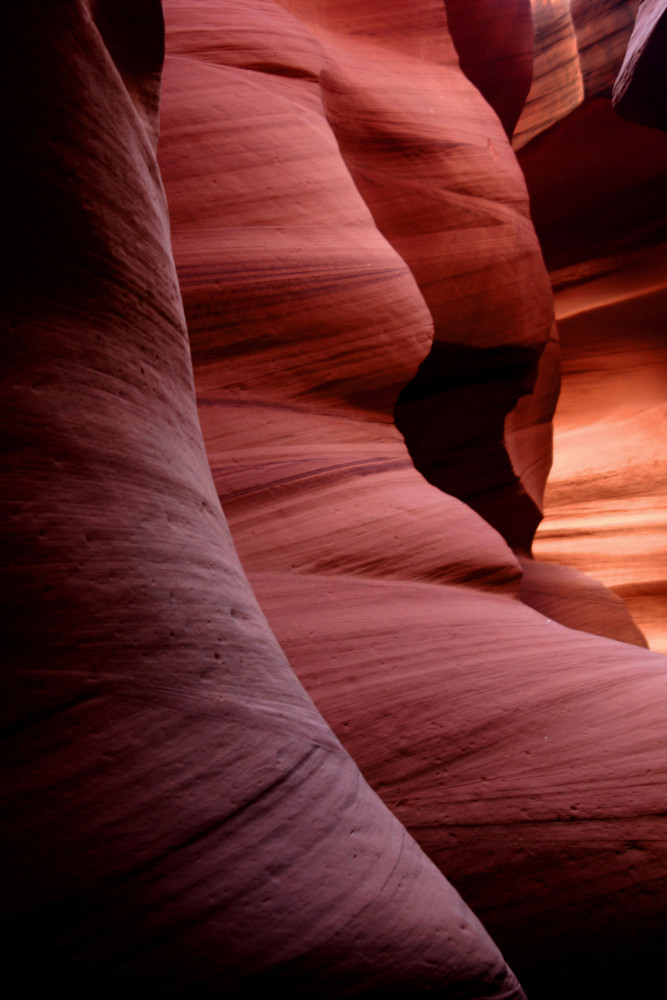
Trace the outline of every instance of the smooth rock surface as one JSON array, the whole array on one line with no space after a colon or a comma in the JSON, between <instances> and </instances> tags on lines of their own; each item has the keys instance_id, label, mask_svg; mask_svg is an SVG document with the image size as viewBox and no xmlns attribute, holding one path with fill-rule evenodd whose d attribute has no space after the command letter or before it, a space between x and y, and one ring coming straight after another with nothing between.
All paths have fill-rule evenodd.
<instances>
[{"instance_id":1,"label":"smooth rock surface","mask_svg":"<svg viewBox=\"0 0 667 1000\"><path fill-rule=\"evenodd\" d=\"M639 0L531 0L534 26L534 64L532 85L523 112L515 130L513 144L517 150L542 133L551 129L586 101L611 95L613 85L624 58L627 43L639 5Z\"/></svg>"},{"instance_id":2,"label":"smooth rock surface","mask_svg":"<svg viewBox=\"0 0 667 1000\"><path fill-rule=\"evenodd\" d=\"M546 519L537 534L534 552L539 558L573 565L601 580L624 599L653 648L667 652L667 602L665 598L664 448L664 294L667 270L667 144L661 132L620 118L611 108L609 79L617 70L626 44L629 52L617 85L629 82L628 70L647 39L648 16L655 5L641 4L632 40L628 24L622 37L618 6L606 2L573 9L576 24L587 11L591 48L581 50L582 66L597 67L586 85L587 98L577 110L518 152L530 191L532 212L554 286L563 366L563 386L555 421L554 464L546 497ZM664 88L657 85L645 96L647 112L664 100ZM645 66L662 64L653 56Z\"/></svg>"},{"instance_id":3,"label":"smooth rock surface","mask_svg":"<svg viewBox=\"0 0 667 1000\"><path fill-rule=\"evenodd\" d=\"M667 666L659 654L560 625L519 601L522 570L542 504L559 370L549 283L529 215L525 184L495 112L502 74L461 42L475 33L459 25L459 47L487 83L483 98L461 71L442 4L237 0L169 0L160 156L170 208L171 235L191 338L189 345L169 244L169 226L154 150L161 41L159 6L61 1L47 7L32 0L12 13L10 77L24 81L11 110L14 220L7 300L12 324L2 371L8 429L3 581L9 624L3 709L7 742L4 935L16 973L33 993L60 985L75 997L129 992L189 997L276 990L304 997L419 996L519 999L524 994L487 934L452 886L463 891L534 999L647 996L663 963L667 882L663 740ZM392 414L401 392L400 417L417 461L447 494L416 472ZM586 627L609 618L597 591ZM512 114L523 77L510 57ZM218 497L261 607L242 571ZM543 567L552 594L564 575Z\"/></svg>"},{"instance_id":4,"label":"smooth rock surface","mask_svg":"<svg viewBox=\"0 0 667 1000\"><path fill-rule=\"evenodd\" d=\"M654 650L667 651L667 605L664 582L667 578L667 526L664 513L667 476L664 452L667 387L667 358L664 333L667 261L664 245L606 262L611 272L582 284L563 289L556 297L562 345L563 383L557 416L554 465L545 499L546 519L538 532L534 550L538 558L567 563L595 576L623 598Z\"/></svg>"},{"instance_id":5,"label":"smooth rock surface","mask_svg":"<svg viewBox=\"0 0 667 1000\"><path fill-rule=\"evenodd\" d=\"M289 3L290 19L268 4L233 5L236 21L216 7L201 8L208 30L195 30L191 4L170 2L161 159L173 217L174 246L192 338L201 421L213 471L237 545L271 625L311 694L370 781L447 873L471 897L535 998L621 996L647 988L663 938L666 871L660 802L665 776L660 744L666 677L664 659L643 649L565 628L517 601L520 563L487 521L499 525L518 550L527 549L537 520L550 452L549 420L558 382L549 287L527 211L526 190L499 123L460 74L439 5L424 2L410 16L402 4L309 4ZM403 429L409 403L414 425L411 449L423 469L428 457L460 499L435 491L413 472L391 420L391 395L428 349L432 320L437 345L396 410ZM583 608L581 577L572 572L581 626L605 625L634 641L642 642L613 596L605 606L602 587ZM562 605L563 572L545 567L550 599Z\"/></svg>"},{"instance_id":6,"label":"smooth rock surface","mask_svg":"<svg viewBox=\"0 0 667 1000\"><path fill-rule=\"evenodd\" d=\"M265 621L238 561L213 484L197 419L188 342L169 242L169 225L154 149L162 37L160 4L27 3L11 10L12 72L24 79L10 119L13 210L10 266L3 276L11 332L3 346L3 397L7 426L3 482L3 600L7 612L3 677L3 936L7 977L30 996L56 990L71 996L241 996L280 988L301 997L377 996L522 997L522 992L477 919L369 787L300 686Z\"/></svg>"},{"instance_id":7,"label":"smooth rock surface","mask_svg":"<svg viewBox=\"0 0 667 1000\"><path fill-rule=\"evenodd\" d=\"M448 29L459 57L460 68L496 111L507 133L511 138L529 92L533 77L534 29L532 3L528 0L478 0L473 5L466 0L445 0Z\"/></svg>"}]
</instances>

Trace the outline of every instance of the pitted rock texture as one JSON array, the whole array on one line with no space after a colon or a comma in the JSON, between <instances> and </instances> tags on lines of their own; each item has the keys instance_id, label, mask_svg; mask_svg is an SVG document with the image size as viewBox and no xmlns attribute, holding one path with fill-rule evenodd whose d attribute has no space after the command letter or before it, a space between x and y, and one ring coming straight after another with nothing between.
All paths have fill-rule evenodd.
<instances>
[{"instance_id":1,"label":"pitted rock texture","mask_svg":"<svg viewBox=\"0 0 667 1000\"><path fill-rule=\"evenodd\" d=\"M474 907L514 968L529 997L556 999L567 993L584 1000L600 992L620 1000L639 986L645 991L659 968L665 924L664 785L663 720L667 681L662 655L567 628L519 603L490 594L429 584L349 580L344 588L332 577L251 575L252 582L277 636L318 705L385 801ZM319 627L313 630L313 609L317 609Z\"/></svg>"}]
</instances>

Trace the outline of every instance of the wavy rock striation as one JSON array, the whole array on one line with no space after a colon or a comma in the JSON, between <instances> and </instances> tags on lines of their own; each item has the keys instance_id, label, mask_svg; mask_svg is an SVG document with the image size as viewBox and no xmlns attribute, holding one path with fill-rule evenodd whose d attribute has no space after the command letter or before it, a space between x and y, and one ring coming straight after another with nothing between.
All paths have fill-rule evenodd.
<instances>
[{"instance_id":1,"label":"wavy rock striation","mask_svg":"<svg viewBox=\"0 0 667 1000\"><path fill-rule=\"evenodd\" d=\"M624 57L627 42L639 4L639 0L532 0L535 39L533 83L514 135L514 147L519 148L566 117L584 102L596 97L609 96Z\"/></svg>"},{"instance_id":2,"label":"wavy rock striation","mask_svg":"<svg viewBox=\"0 0 667 1000\"><path fill-rule=\"evenodd\" d=\"M524 996L502 958L472 913L367 785L292 673L241 571L211 478L197 417L186 331L170 248L166 208L155 159L156 111L163 36L160 5L60 3L11 9L12 71L33 65L12 111L13 251L6 289L11 328L3 359L3 396L9 425L3 482L3 589L8 609L2 707L4 727L3 927L8 975L30 995L59 987L70 995L233 996L282 987L301 996Z\"/></svg>"},{"instance_id":3,"label":"wavy rock striation","mask_svg":"<svg viewBox=\"0 0 667 1000\"><path fill-rule=\"evenodd\" d=\"M168 3L168 50L160 157L172 212L174 247L191 333L201 420L214 475L239 551L273 629L321 710L375 788L476 908L535 997L621 995L647 979L660 953L667 860L661 848L663 761L651 733L658 732L666 679L661 656L563 627L516 600L520 563L490 521L521 551L529 546L549 457L548 423L557 380L550 293L528 214L525 187L497 118L460 73L440 5L366 4L318 5L304 2L203 6ZM565 596L564 573L546 566L523 585L528 600L593 629L605 618L622 638L643 641L617 602L572 571ZM396 414L418 465L450 493L434 490L415 473L390 419L393 396L404 387ZM414 381L409 376L428 352L431 335L435 344Z\"/></svg>"},{"instance_id":4,"label":"wavy rock striation","mask_svg":"<svg viewBox=\"0 0 667 1000\"><path fill-rule=\"evenodd\" d=\"M503 43L503 63L485 69L492 46L467 27L462 4L451 7L453 43L442 3L285 0L168 0L160 155L194 367L194 384L154 147L162 33L159 5L29 1L11 23L15 79L34 66L14 107L15 221L8 297L13 326L2 374L8 416L6 568L11 651L2 702L8 740L5 933L16 966L34 989L63 985L75 996L131 990L188 997L282 988L304 997L374 996L523 997L499 950L451 885L462 891L534 999L648 993L663 962L667 873L662 732L667 668L658 654L557 624L550 608L563 605L563 574L535 568L527 557L550 458L550 423L558 376L550 286L529 216L526 189L494 104L509 124L525 87L525 41ZM598 592L585 612L571 625L600 620ZM508 104L498 99L504 64L511 79ZM423 479L392 420L395 411ZM519 586L548 616L519 601ZM628 639L627 618L612 623Z\"/></svg>"},{"instance_id":5,"label":"wavy rock striation","mask_svg":"<svg viewBox=\"0 0 667 1000\"><path fill-rule=\"evenodd\" d=\"M665 395L664 314L667 183L667 148L663 134L620 118L611 110L609 78L619 69L626 43L629 51L616 89L618 98L627 86L640 121L639 100L645 103L644 115L656 115L661 93L659 85L646 92L651 66L660 66L653 49L659 37L658 7L642 3L632 39L627 24L621 37L618 5L608 2L588 6L588 36L596 41L597 58L582 48L582 65L598 66L583 105L519 152L531 195L532 213L553 281L561 342L563 384L555 425L555 462L546 496L546 520L538 533L535 551L539 558L566 562L594 575L622 596L654 648L667 651L667 604L665 600L665 567L667 540L663 515L665 471L662 445ZM578 24L581 16L575 8L572 15ZM633 65L638 89L633 89Z\"/></svg>"}]
</instances>

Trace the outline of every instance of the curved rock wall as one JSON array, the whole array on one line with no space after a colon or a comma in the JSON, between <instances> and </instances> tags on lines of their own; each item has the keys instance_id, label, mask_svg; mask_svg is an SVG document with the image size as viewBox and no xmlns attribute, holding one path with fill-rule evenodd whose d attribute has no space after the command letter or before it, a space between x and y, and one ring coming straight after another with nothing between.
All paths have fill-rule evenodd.
<instances>
[{"instance_id":1,"label":"curved rock wall","mask_svg":"<svg viewBox=\"0 0 667 1000\"><path fill-rule=\"evenodd\" d=\"M614 85L613 98L615 109L626 118L650 126L667 130L664 95L666 79L664 53L667 42L667 7L663 0L652 0L641 4L632 35L629 41L624 61Z\"/></svg>"},{"instance_id":2,"label":"curved rock wall","mask_svg":"<svg viewBox=\"0 0 667 1000\"><path fill-rule=\"evenodd\" d=\"M535 51L533 83L514 135L514 146L519 149L542 132L552 127L578 107L583 101L610 94L625 53L626 46L639 5L639 0L532 0Z\"/></svg>"},{"instance_id":3,"label":"curved rock wall","mask_svg":"<svg viewBox=\"0 0 667 1000\"><path fill-rule=\"evenodd\" d=\"M73 997L132 995L199 997L283 988L302 996L524 996L495 947L460 898L369 788L292 673L241 571L211 478L197 417L187 336L170 248L166 208L155 158L157 92L163 37L160 5L60 3L14 6L8 23L15 80L29 62L34 67L12 108L12 252L4 289L11 335L5 338L2 372L7 431L3 485L3 596L7 613L3 673L3 934L6 974L30 996L58 988Z\"/></svg>"},{"instance_id":4,"label":"curved rock wall","mask_svg":"<svg viewBox=\"0 0 667 1000\"><path fill-rule=\"evenodd\" d=\"M459 476L469 497L488 489L493 517L500 515L502 421L515 426L538 490L548 452L535 411L553 402L552 372L511 417L497 417L535 383L535 360L549 349L551 306L520 177L497 120L460 75L439 6L423 3L415 20L402 4L325 6L302 2L284 13L268 4L202 8L196 29L190 4L169 3L161 162L173 215L173 240L191 332L201 418L214 476L244 563L274 630L309 691L374 786L483 916L536 998L632 990L660 953L665 860L656 841L664 776L659 749L645 734L658 729L665 663L652 653L560 627L553 619L556 604L589 628L607 616L624 639L642 642L626 616L584 578L553 572L546 581L526 561L525 596L550 612L546 618L516 601L518 561L486 522L453 497L434 491L414 473L391 421L391 396L428 346L433 321L443 366L435 375L426 367L402 398L431 398L416 424L452 482ZM508 484L507 521L529 540L532 527L514 481ZM474 416L486 404L498 423L490 443L485 414ZM434 406L444 383L456 405ZM469 435L457 468L452 441ZM382 376L365 394L366 365Z\"/></svg>"},{"instance_id":5,"label":"curved rock wall","mask_svg":"<svg viewBox=\"0 0 667 1000\"><path fill-rule=\"evenodd\" d=\"M662 446L665 392L664 308L667 183L667 146L663 133L619 118L612 110L608 85L597 92L591 84L591 97L561 122L519 152L531 195L532 212L555 288L563 370L563 384L555 426L555 463L546 497L546 519L538 533L535 552L542 559L568 563L594 575L622 596L655 649L667 650L665 586L664 463ZM627 24L622 45L628 44L628 56L616 90L618 100L625 87L640 122L650 115L656 124L662 88L645 86L664 61L659 58L659 10L654 4L642 4L632 42ZM609 32L607 43L596 46L596 65L606 81L618 68L621 58L616 7L609 5L586 5L593 39ZM575 21L584 15L574 10Z\"/></svg>"},{"instance_id":6,"label":"curved rock wall","mask_svg":"<svg viewBox=\"0 0 667 1000\"><path fill-rule=\"evenodd\" d=\"M500 121L460 71L441 3L365 3L169 0L160 157L170 208L173 246L188 321L203 442L153 145L161 33L157 6L31 2L13 13L14 77L40 52L12 119L16 204L8 298L13 326L2 374L10 416L4 580L11 614L5 696L9 804L3 852L10 890L4 912L13 961L32 989L60 984L78 996L137 989L188 997L284 988L302 996L523 996L499 952L441 873L465 894L534 998L624 996L648 992L663 961L667 872L661 732L667 673L664 657L563 626L517 600L534 567L490 525L496 523L519 551L529 546L549 457L548 420L556 389L551 301L521 178ZM416 428L411 449L461 488L455 498L416 473L391 414L401 389L403 417ZM529 584L542 609L562 601L563 576ZM262 610L240 568L216 492ZM274 634L319 710L296 680Z\"/></svg>"},{"instance_id":7,"label":"curved rock wall","mask_svg":"<svg viewBox=\"0 0 667 1000\"><path fill-rule=\"evenodd\" d=\"M460 502L429 487L416 472L392 421L393 402L428 351L433 332L433 315L444 339L456 401L461 368L469 367L468 381L489 381L473 369L467 355L500 357L510 371L496 396L476 418L476 436L469 431L472 418L452 405L438 440L453 454L466 452L449 478L459 478L457 496L495 493L488 457L499 467L499 489L521 490L503 442L503 420L520 393L529 391L549 327L551 305L546 276L526 213L525 192L498 121L453 64L456 59L439 5L426 4L440 32L451 65L430 64L432 73L408 51L417 44L403 34L400 5L366 20L345 49L338 33L324 50L313 31L302 28L301 47L311 46L309 71L293 67L294 18L279 8L236 7L236 24L224 8L207 12L210 31L247 37L256 19L273 18L272 49L259 53L240 49L248 68L212 69L213 56L200 48L189 5L168 7L172 53L165 79L161 161L172 210L175 248L191 334L207 448L239 551L247 569L292 568L516 585L520 568L504 542ZM471 225L455 238L462 261L474 260L486 287L494 286L494 261L509 275L519 268L527 282L511 281L512 295L496 296L495 320L491 305L470 316L470 264L451 274L440 266L461 213ZM502 147L498 154L471 134L465 144L455 139L455 129L476 107ZM448 189L464 169L490 180L486 198ZM460 89L463 106L450 126L434 114L452 85ZM247 437L253 445L246 457L216 446L231 414L240 451ZM263 513L279 517L281 537L268 545L256 526ZM184 131L191 145L194 169L183 177ZM396 106L394 78L399 66L404 76L401 102ZM237 262L241 256L258 275L249 285ZM290 63L288 83L284 71L256 73L255 65L278 67ZM417 452L423 418L418 414L411 444ZM518 377L504 355L524 360ZM492 181L489 165L504 162L504 171ZM313 278L306 294L302 288L305 265ZM546 455L530 456L544 467L551 455L546 441ZM427 181L442 172L435 197ZM377 229L381 228L403 255L399 257ZM261 438L254 406L262 404ZM224 120L217 109L229 90ZM336 506L335 535L327 511ZM237 191L252 191L252 208ZM294 206L277 226L283 204ZM432 407L424 415L429 427L435 418ZM425 523L434 527L425 547ZM424 458L421 468L437 479ZM489 234L503 234L497 246ZM259 112L256 128L247 124Z\"/></svg>"},{"instance_id":8,"label":"curved rock wall","mask_svg":"<svg viewBox=\"0 0 667 1000\"><path fill-rule=\"evenodd\" d=\"M528 95L533 78L534 30L532 5L529 0L507 0L503 3L493 0L478 0L472 5L466 0L445 0L448 29L457 52L461 69L495 110L507 133L511 137Z\"/></svg>"}]
</instances>

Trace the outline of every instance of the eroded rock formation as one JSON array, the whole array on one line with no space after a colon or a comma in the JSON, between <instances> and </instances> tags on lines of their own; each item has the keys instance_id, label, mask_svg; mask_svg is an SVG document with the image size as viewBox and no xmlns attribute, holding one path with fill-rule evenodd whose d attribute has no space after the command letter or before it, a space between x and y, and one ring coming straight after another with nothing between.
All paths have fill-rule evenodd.
<instances>
[{"instance_id":1,"label":"eroded rock formation","mask_svg":"<svg viewBox=\"0 0 667 1000\"><path fill-rule=\"evenodd\" d=\"M632 42L628 11L638 5L607 2L587 6L588 28L582 36L578 6L573 4L573 19L578 28L579 61L586 86L583 104L518 152L531 195L532 213L553 282L561 342L563 384L556 418L555 461L546 498L546 519L538 534L535 552L540 558L568 563L596 576L623 597L654 649L667 650L665 583L667 547L663 514L666 472L662 445L665 398L664 302L667 226L667 143L663 133L619 118L611 106L612 83L630 46L616 93L630 88L635 109L645 99L644 115L656 115L665 88L655 87L649 99L644 83L665 62L656 58L648 27L660 28L655 4L642 4ZM584 39L595 40L595 55Z\"/></svg>"},{"instance_id":2,"label":"eroded rock formation","mask_svg":"<svg viewBox=\"0 0 667 1000\"><path fill-rule=\"evenodd\" d=\"M29 61L34 67L14 106L12 138L14 222L6 296L11 326L3 360L3 387L9 430L5 467L4 585L8 654L3 680L5 822L3 828L3 934L7 975L30 995L57 988L71 996L207 996L283 987L301 996L440 994L522 996L497 950L470 911L367 785L295 678L264 619L237 560L210 474L197 419L187 338L169 244L166 209L155 161L156 102L162 47L161 5L66 3L14 7L10 30L16 80Z\"/></svg>"},{"instance_id":3,"label":"eroded rock formation","mask_svg":"<svg viewBox=\"0 0 667 1000\"><path fill-rule=\"evenodd\" d=\"M532 0L535 40L533 83L514 136L514 147L521 147L533 138L556 124L575 110L586 100L609 95L622 62L640 0Z\"/></svg>"},{"instance_id":4,"label":"eroded rock formation","mask_svg":"<svg viewBox=\"0 0 667 1000\"><path fill-rule=\"evenodd\" d=\"M282 987L300 996L523 996L500 953L442 873L465 895L535 999L641 994L662 959L667 871L661 731L667 669L659 654L558 625L551 608L565 604L563 574L527 559L550 458L550 420L558 384L550 286L528 212L526 189L500 120L461 71L440 2L321 4L304 0L169 1L160 149L177 268L188 322L202 437L154 147L161 36L159 4L31 3L13 13L14 74L38 60L14 107L15 222L8 296L12 326L3 373L11 431L7 464L6 588L10 616L6 711L10 792L5 852L10 890L6 916L14 961L37 987L58 983L81 995L137 989L186 997ZM461 3L451 9L464 69L510 126L527 83L524 35L504 40L500 64L489 67L490 37L473 32ZM609 611L598 590L576 623L588 627ZM398 419L430 485L415 469L392 415L399 393ZM609 627L632 639L621 611ZM523 591L548 617L518 600L523 567ZM497 98L507 70L511 100ZM526 4L511 3L525 29Z\"/></svg>"}]
</instances>

